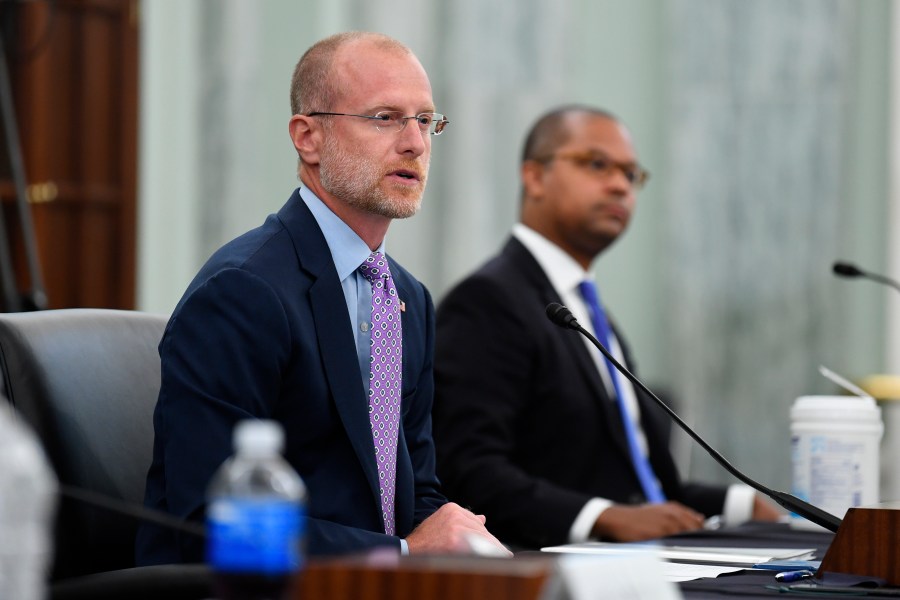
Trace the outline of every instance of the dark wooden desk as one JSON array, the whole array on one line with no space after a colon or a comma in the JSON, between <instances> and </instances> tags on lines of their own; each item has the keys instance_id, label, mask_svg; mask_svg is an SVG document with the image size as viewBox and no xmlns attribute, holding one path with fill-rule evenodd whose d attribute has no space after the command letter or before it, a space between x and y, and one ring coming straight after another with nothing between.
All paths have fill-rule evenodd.
<instances>
[{"instance_id":1,"label":"dark wooden desk","mask_svg":"<svg viewBox=\"0 0 900 600\"><path fill-rule=\"evenodd\" d=\"M537 556L508 559L445 556L439 557L400 557L393 554L371 555L311 561L300 577L293 598L301 600L538 600L554 568L555 557Z\"/></svg>"},{"instance_id":2,"label":"dark wooden desk","mask_svg":"<svg viewBox=\"0 0 900 600\"><path fill-rule=\"evenodd\" d=\"M511 560L464 557L399 557L393 554L346 557L327 560L312 560L298 582L295 598L301 600L537 600L553 573L558 556L524 551ZM738 547L793 547L816 548L821 559L832 538L832 534L791 530L787 525L751 523L737 528L675 536L661 540L668 545ZM765 586L775 584L774 573L745 570L715 578L682 583L678 586L686 599L733 597L752 598L784 595Z\"/></svg>"}]
</instances>

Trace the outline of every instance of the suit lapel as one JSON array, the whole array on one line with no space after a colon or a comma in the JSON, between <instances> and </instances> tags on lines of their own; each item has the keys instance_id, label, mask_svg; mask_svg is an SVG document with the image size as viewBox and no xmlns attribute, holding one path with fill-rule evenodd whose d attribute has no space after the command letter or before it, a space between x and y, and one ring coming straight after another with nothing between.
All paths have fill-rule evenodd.
<instances>
[{"instance_id":1,"label":"suit lapel","mask_svg":"<svg viewBox=\"0 0 900 600\"><path fill-rule=\"evenodd\" d=\"M574 331L563 331L547 319L543 319L543 327L555 329L554 334L559 336L588 385L589 390L603 412L609 433L619 448L630 458L627 439L617 405L608 393L595 363L580 334ZM527 282L538 290L538 296L544 306L552 302L561 302L558 291L553 287L549 279L534 257L517 239L511 238L503 252L522 270Z\"/></svg>"},{"instance_id":2,"label":"suit lapel","mask_svg":"<svg viewBox=\"0 0 900 600\"><path fill-rule=\"evenodd\" d=\"M380 513L380 493L373 440L355 345L351 332L338 324L349 322L344 294L325 239L313 216L296 191L288 203L278 214L292 238L301 268L307 273L312 281L309 292L310 303L316 330L316 337L326 378L339 415L371 488Z\"/></svg>"}]
</instances>

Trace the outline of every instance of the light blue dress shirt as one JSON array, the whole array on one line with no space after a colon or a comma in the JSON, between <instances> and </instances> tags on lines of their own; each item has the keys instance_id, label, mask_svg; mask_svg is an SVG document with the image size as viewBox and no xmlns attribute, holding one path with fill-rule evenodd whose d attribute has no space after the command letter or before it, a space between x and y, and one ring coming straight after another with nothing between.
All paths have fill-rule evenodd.
<instances>
[{"instance_id":1,"label":"light blue dress shirt","mask_svg":"<svg viewBox=\"0 0 900 600\"><path fill-rule=\"evenodd\" d=\"M353 332L363 385L365 398L369 397L369 370L371 335L370 331L372 290L370 282L361 274L358 268L372 252L364 241L311 191L301 186L299 190L300 197L311 211L326 240L340 281L347 306L350 327ZM407 540L401 539L401 554L408 554ZM383 241L377 251L385 253Z\"/></svg>"}]
</instances>

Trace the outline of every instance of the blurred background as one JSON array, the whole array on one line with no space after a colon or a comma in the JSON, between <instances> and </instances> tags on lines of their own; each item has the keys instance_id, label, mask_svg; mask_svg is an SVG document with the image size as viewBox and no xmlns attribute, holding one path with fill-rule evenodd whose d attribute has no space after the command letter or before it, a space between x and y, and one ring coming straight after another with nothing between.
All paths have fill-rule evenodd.
<instances>
[{"instance_id":1,"label":"blurred background","mask_svg":"<svg viewBox=\"0 0 900 600\"><path fill-rule=\"evenodd\" d=\"M420 215L393 225L386 245L390 253L428 285L438 303L450 286L500 248L518 214L518 159L525 132L540 113L561 103L588 103L615 112L632 131L642 163L653 173L628 232L595 266L606 303L632 346L640 376L670 397L679 413L737 466L774 487L790 488L789 406L798 395L837 391L816 369L821 364L855 380L873 373L900 373L900 295L874 282L835 279L830 266L841 258L878 273L900 276L900 212L896 168L900 135L895 101L900 71L900 13L892 0L430 0L0 0L0 18L23 155L37 255L49 307L101 306L169 313L198 268L218 246L277 211L297 185L295 153L287 135L289 82L293 67L305 49L320 38L347 29L379 30L411 46L430 75L437 109L452 121L445 134L434 140L431 175ZM0 160L0 194L17 285L25 294L36 286L28 265L28 229L17 210L9 144ZM677 431L677 456L686 473L716 482L730 479Z\"/></svg>"}]
</instances>

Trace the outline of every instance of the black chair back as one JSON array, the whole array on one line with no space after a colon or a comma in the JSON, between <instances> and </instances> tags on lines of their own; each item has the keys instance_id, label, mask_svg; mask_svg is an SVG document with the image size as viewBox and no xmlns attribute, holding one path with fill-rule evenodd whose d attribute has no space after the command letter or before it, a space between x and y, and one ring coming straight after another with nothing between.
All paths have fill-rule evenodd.
<instances>
[{"instance_id":1,"label":"black chair back","mask_svg":"<svg viewBox=\"0 0 900 600\"><path fill-rule=\"evenodd\" d=\"M28 313L0 314L0 366L3 394L39 437L61 484L138 505L142 504L147 470L151 461L153 440L152 416L160 384L160 363L157 348L168 318L139 312L98 309L67 309ZM58 509L55 532L55 559L52 580L133 567L136 519L79 501L63 498Z\"/></svg>"}]
</instances>

